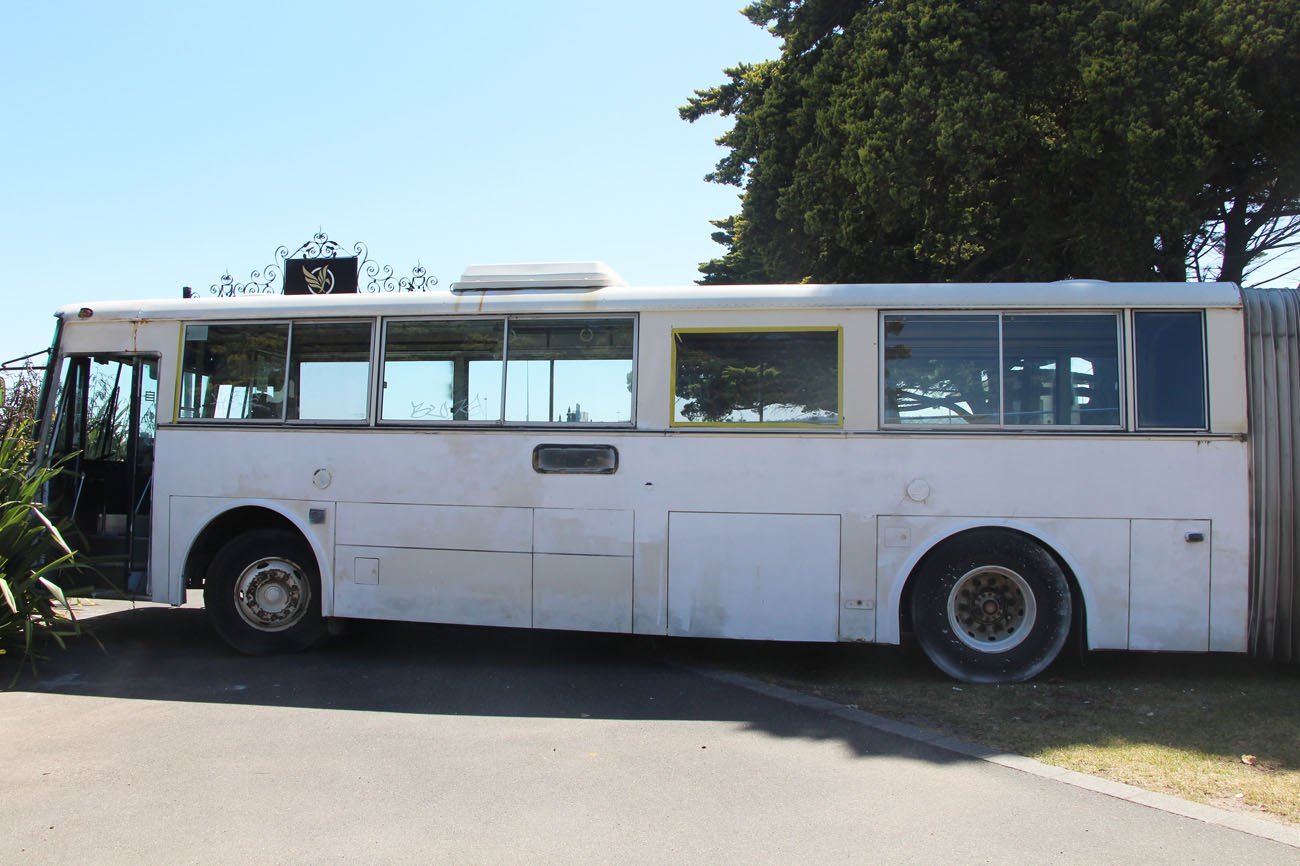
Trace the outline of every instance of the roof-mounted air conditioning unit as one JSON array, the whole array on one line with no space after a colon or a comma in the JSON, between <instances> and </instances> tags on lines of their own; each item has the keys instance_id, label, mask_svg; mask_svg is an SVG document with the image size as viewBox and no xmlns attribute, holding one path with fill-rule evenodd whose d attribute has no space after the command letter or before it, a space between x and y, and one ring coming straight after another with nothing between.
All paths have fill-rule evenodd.
<instances>
[{"instance_id":1,"label":"roof-mounted air conditioning unit","mask_svg":"<svg viewBox=\"0 0 1300 866\"><path fill-rule=\"evenodd\" d=\"M452 292L531 289L591 289L628 285L615 271L603 262L564 262L560 263L533 263L472 265L466 268L460 279L451 285Z\"/></svg>"}]
</instances>

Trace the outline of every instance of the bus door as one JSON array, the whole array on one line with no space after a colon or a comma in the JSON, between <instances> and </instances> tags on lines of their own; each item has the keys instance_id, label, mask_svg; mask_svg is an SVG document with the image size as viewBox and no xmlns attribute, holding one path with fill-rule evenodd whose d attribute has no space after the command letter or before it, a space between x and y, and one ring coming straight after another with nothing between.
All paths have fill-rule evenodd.
<instances>
[{"instance_id":1,"label":"bus door","mask_svg":"<svg viewBox=\"0 0 1300 866\"><path fill-rule=\"evenodd\" d=\"M95 594L146 598L150 592L148 566L158 374L158 357L115 353L64 357L62 382L47 452L51 463L63 462L64 471L50 484L48 508L51 516L67 520L76 528L69 544L89 557L89 568L60 580L68 589L91 589Z\"/></svg>"}]
</instances>

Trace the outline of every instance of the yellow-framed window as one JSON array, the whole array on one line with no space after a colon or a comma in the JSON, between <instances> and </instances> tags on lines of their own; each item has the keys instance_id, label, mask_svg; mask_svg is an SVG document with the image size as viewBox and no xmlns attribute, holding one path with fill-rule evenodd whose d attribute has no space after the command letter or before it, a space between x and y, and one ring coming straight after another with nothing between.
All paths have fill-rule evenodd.
<instances>
[{"instance_id":1,"label":"yellow-framed window","mask_svg":"<svg viewBox=\"0 0 1300 866\"><path fill-rule=\"evenodd\" d=\"M674 328L672 334L672 403L670 425L676 427L825 428L843 426L843 332L840 326L774 326L723 328Z\"/></svg>"}]
</instances>

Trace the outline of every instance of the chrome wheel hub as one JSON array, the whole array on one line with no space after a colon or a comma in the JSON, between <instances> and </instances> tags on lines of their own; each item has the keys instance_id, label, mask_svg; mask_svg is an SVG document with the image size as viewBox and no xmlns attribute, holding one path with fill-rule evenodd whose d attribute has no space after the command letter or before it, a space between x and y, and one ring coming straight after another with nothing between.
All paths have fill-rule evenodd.
<instances>
[{"instance_id":1,"label":"chrome wheel hub","mask_svg":"<svg viewBox=\"0 0 1300 866\"><path fill-rule=\"evenodd\" d=\"M1033 593L1026 581L1016 572L1000 566L982 566L968 572L958 579L949 594L947 610L949 624L957 638L971 648L988 653L1004 652L1020 644L1028 636L1036 619L1036 605Z\"/></svg>"},{"instance_id":2,"label":"chrome wheel hub","mask_svg":"<svg viewBox=\"0 0 1300 866\"><path fill-rule=\"evenodd\" d=\"M235 607L242 619L252 627L262 631L280 631L290 628L305 616L311 600L310 580L300 567L287 559L267 558L252 563L242 572L235 585Z\"/></svg>"}]
</instances>

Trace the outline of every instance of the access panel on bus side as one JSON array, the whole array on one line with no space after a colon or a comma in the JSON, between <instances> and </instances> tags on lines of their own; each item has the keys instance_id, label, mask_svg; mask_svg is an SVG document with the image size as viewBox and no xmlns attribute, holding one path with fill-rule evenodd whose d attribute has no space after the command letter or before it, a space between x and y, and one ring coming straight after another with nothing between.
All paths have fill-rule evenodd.
<instances>
[{"instance_id":1,"label":"access panel on bus side","mask_svg":"<svg viewBox=\"0 0 1300 866\"><path fill-rule=\"evenodd\" d=\"M1131 583L1129 648L1137 650L1204 651L1209 650L1211 522L1206 520L1172 520L1143 519L1131 521L1130 566Z\"/></svg>"},{"instance_id":2,"label":"access panel on bus side","mask_svg":"<svg viewBox=\"0 0 1300 866\"><path fill-rule=\"evenodd\" d=\"M632 631L634 514L631 510L598 509L534 508L533 593L533 627L544 628L617 632L628 633Z\"/></svg>"},{"instance_id":3,"label":"access panel on bus side","mask_svg":"<svg viewBox=\"0 0 1300 866\"><path fill-rule=\"evenodd\" d=\"M335 616L485 625L628 632L632 631L633 512L621 510L363 503L340 503L335 564Z\"/></svg>"},{"instance_id":4,"label":"access panel on bus side","mask_svg":"<svg viewBox=\"0 0 1300 866\"><path fill-rule=\"evenodd\" d=\"M839 633L840 515L679 512L669 513L668 564L668 635L682 636L801 641L836 641Z\"/></svg>"}]
</instances>

